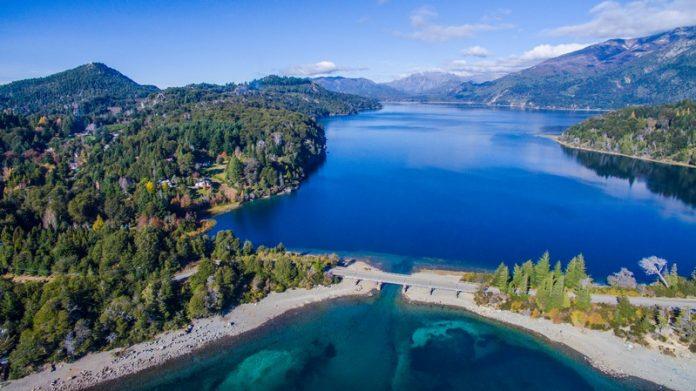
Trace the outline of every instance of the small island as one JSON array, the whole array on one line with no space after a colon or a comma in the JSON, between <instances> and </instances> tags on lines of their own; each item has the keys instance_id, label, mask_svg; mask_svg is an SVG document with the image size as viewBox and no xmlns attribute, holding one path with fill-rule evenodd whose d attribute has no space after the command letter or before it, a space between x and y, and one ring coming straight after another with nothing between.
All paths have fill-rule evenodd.
<instances>
[{"instance_id":1,"label":"small island","mask_svg":"<svg viewBox=\"0 0 696 391\"><path fill-rule=\"evenodd\" d=\"M696 103L690 100L684 100L677 103L664 105L631 107L611 112L597 117L593 117L569 128L555 140L567 147L618 155L668 164L696 167Z\"/></svg>"}]
</instances>

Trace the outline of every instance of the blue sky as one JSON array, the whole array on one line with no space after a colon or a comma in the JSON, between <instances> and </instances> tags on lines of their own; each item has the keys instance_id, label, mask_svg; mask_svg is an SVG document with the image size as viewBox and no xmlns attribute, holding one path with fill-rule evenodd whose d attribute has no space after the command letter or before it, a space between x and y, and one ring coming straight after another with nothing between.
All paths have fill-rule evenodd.
<instances>
[{"instance_id":1,"label":"blue sky","mask_svg":"<svg viewBox=\"0 0 696 391\"><path fill-rule=\"evenodd\" d=\"M580 1L422 1L391 0L311 1L106 1L26 1L0 0L0 83L45 75L90 62L104 62L139 82L166 87L198 82L220 83L245 81L272 73L308 76L324 75L363 76L379 81L387 81L415 72L437 70L454 72L476 80L486 80L532 65L543 60L608 38L641 36L679 26L696 24L696 0Z\"/></svg>"}]
</instances>

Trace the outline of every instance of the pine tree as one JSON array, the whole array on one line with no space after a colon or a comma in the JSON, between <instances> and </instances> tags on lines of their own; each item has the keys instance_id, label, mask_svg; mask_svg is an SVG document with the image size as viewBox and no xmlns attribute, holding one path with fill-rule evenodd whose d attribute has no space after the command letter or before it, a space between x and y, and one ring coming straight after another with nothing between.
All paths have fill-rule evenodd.
<instances>
[{"instance_id":1,"label":"pine tree","mask_svg":"<svg viewBox=\"0 0 696 391\"><path fill-rule=\"evenodd\" d=\"M225 172L225 176L228 184L235 184L240 182L242 178L244 169L243 164L235 155L232 155L226 167Z\"/></svg>"},{"instance_id":2,"label":"pine tree","mask_svg":"<svg viewBox=\"0 0 696 391\"><path fill-rule=\"evenodd\" d=\"M581 285L576 290L575 307L583 311L587 311L591 309L591 296L589 286L586 287Z\"/></svg>"},{"instance_id":3,"label":"pine tree","mask_svg":"<svg viewBox=\"0 0 696 391\"><path fill-rule=\"evenodd\" d=\"M584 257L582 255L578 255L570 260L567 266L566 271L566 278L565 282L567 287L573 289L577 289L580 285L581 281L588 277L586 273Z\"/></svg>"},{"instance_id":4,"label":"pine tree","mask_svg":"<svg viewBox=\"0 0 696 391\"><path fill-rule=\"evenodd\" d=\"M565 277L561 275L561 276L555 279L551 292L547 311L556 308L558 309L563 308L566 301L565 290L565 282L564 284Z\"/></svg>"},{"instance_id":5,"label":"pine tree","mask_svg":"<svg viewBox=\"0 0 696 391\"><path fill-rule=\"evenodd\" d=\"M509 274L509 269L502 261L495 271L492 280L492 284L497 287L502 291L507 291L508 286Z\"/></svg>"},{"instance_id":6,"label":"pine tree","mask_svg":"<svg viewBox=\"0 0 696 391\"><path fill-rule=\"evenodd\" d=\"M562 265L560 261L557 261L554 268L553 273L554 277L557 279L563 275Z\"/></svg>"},{"instance_id":7,"label":"pine tree","mask_svg":"<svg viewBox=\"0 0 696 391\"><path fill-rule=\"evenodd\" d=\"M551 293L554 283L553 275L549 274L539 285L537 289L535 299L537 304L542 310L546 310L549 306Z\"/></svg>"},{"instance_id":8,"label":"pine tree","mask_svg":"<svg viewBox=\"0 0 696 391\"><path fill-rule=\"evenodd\" d=\"M528 278L528 284L530 288L532 285L533 280L535 272L534 269L534 264L531 260L527 260L527 261L523 263L521 267L523 272Z\"/></svg>"},{"instance_id":9,"label":"pine tree","mask_svg":"<svg viewBox=\"0 0 696 391\"><path fill-rule=\"evenodd\" d=\"M528 292L529 286L528 288L529 276L525 272L524 268L519 266L520 265L515 264L513 270L513 275L511 284L510 288L513 293L520 295L526 295Z\"/></svg>"},{"instance_id":10,"label":"pine tree","mask_svg":"<svg viewBox=\"0 0 696 391\"><path fill-rule=\"evenodd\" d=\"M537 287L543 283L546 279L550 272L550 256L547 250L540 258L537 263L534 267L534 273L532 277L532 287Z\"/></svg>"}]
</instances>

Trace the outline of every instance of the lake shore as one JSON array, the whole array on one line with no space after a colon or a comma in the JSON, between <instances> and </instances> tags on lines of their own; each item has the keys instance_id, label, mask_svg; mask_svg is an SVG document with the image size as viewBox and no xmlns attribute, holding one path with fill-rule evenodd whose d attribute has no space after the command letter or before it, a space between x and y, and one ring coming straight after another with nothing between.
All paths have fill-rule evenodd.
<instances>
[{"instance_id":1,"label":"lake shore","mask_svg":"<svg viewBox=\"0 0 696 391\"><path fill-rule=\"evenodd\" d=\"M367 296L377 287L375 283L363 282L357 284L353 281L346 280L337 284L306 289L294 289L279 293L272 293L257 303L239 305L224 315L194 320L192 331L179 330L164 332L153 339L130 347L89 354L74 362L57 364L55 370L47 369L19 379L0 384L2 390L78 390L91 387L162 365L170 361L202 349L221 339L238 336L262 326L271 320L289 312L314 303L338 298L356 296Z\"/></svg>"},{"instance_id":2,"label":"lake shore","mask_svg":"<svg viewBox=\"0 0 696 391\"><path fill-rule=\"evenodd\" d=\"M559 144L563 146L568 148L592 152L624 157L634 159L655 163L667 165L684 167L691 168L696 168L696 165L692 165L687 163L668 160L653 159L653 158L629 155L616 152L612 151L608 151L575 145L562 140L560 136L554 135L545 135L543 136L553 140Z\"/></svg>"},{"instance_id":3,"label":"lake shore","mask_svg":"<svg viewBox=\"0 0 696 391\"><path fill-rule=\"evenodd\" d=\"M436 291L432 293L427 289L412 287L402 294L409 302L439 305L467 310L480 316L510 325L539 335L555 343L561 344L584 356L594 367L612 376L619 377L635 377L676 390L692 390L696 380L696 359L693 355L681 357L672 357L640 345L630 344L616 336L610 331L598 331L575 327L569 324L556 324L549 320L541 318L533 318L520 314L477 305L474 301L474 295L470 293L461 293L458 298L454 292ZM425 273L432 279L448 277L439 274Z\"/></svg>"}]
</instances>

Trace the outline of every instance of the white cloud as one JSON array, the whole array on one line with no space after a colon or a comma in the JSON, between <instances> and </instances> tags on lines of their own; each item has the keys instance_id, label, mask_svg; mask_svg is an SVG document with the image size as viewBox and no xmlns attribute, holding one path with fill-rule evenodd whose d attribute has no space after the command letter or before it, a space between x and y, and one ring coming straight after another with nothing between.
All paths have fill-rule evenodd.
<instances>
[{"instance_id":1,"label":"white cloud","mask_svg":"<svg viewBox=\"0 0 696 391\"><path fill-rule=\"evenodd\" d=\"M472 62L461 59L451 61L448 67L448 70L461 76L477 81L491 80L530 67L548 59L556 57L571 52L579 50L587 46L586 44L570 43L566 44L553 45L545 44L539 45L521 54L499 58L483 60Z\"/></svg>"},{"instance_id":2,"label":"white cloud","mask_svg":"<svg viewBox=\"0 0 696 391\"><path fill-rule=\"evenodd\" d=\"M410 16L410 23L413 30L409 33L403 33L397 32L396 35L406 38L428 42L442 42L457 38L465 38L482 31L489 31L513 27L505 23L496 25L487 23L480 23L453 25L442 25L433 22L439 16L433 7L425 6L413 10Z\"/></svg>"},{"instance_id":3,"label":"white cloud","mask_svg":"<svg viewBox=\"0 0 696 391\"><path fill-rule=\"evenodd\" d=\"M585 48L587 44L570 43L568 44L564 44L554 45L544 44L536 46L532 49L525 52L519 57L520 60L525 61L534 61L543 60L559 56Z\"/></svg>"},{"instance_id":4,"label":"white cloud","mask_svg":"<svg viewBox=\"0 0 696 391\"><path fill-rule=\"evenodd\" d=\"M285 70L283 73L287 75L302 76L313 76L328 75L340 72L348 72L352 71L365 70L365 68L355 68L339 66L332 61L325 60L312 64L296 65Z\"/></svg>"},{"instance_id":5,"label":"white cloud","mask_svg":"<svg viewBox=\"0 0 696 391\"><path fill-rule=\"evenodd\" d=\"M489 57L491 54L489 50L483 47L476 45L478 46L472 46L461 51L464 56L474 57L478 57L482 58Z\"/></svg>"},{"instance_id":6,"label":"white cloud","mask_svg":"<svg viewBox=\"0 0 696 391\"><path fill-rule=\"evenodd\" d=\"M585 23L559 27L548 31L549 35L560 36L590 37L599 39L616 38L628 38L644 36L678 27L696 24L696 0L639 0L625 3L614 1L604 1L595 6L590 10L591 20Z\"/></svg>"}]
</instances>

